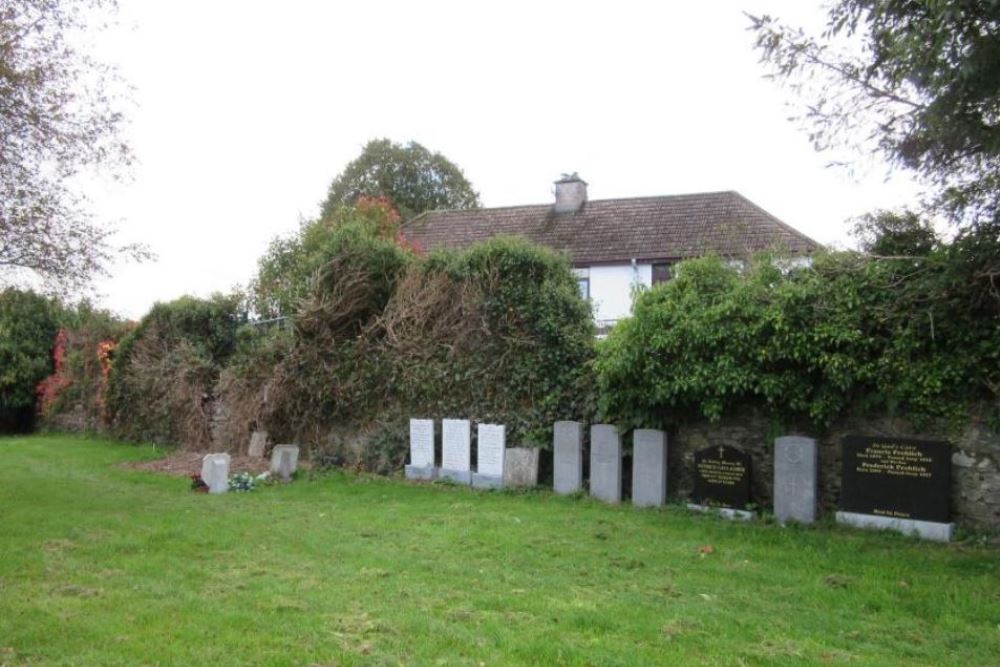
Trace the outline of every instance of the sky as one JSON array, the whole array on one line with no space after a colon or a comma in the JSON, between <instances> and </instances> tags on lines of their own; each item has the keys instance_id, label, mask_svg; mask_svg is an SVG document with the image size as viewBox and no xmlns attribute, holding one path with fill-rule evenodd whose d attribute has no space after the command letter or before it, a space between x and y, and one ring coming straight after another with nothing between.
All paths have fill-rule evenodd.
<instances>
[{"instance_id":1,"label":"sky","mask_svg":"<svg viewBox=\"0 0 1000 667\"><path fill-rule=\"evenodd\" d=\"M485 207L551 202L553 180L574 170L588 182L591 199L735 190L819 242L847 247L852 216L916 202L916 184L876 163L856 174L825 166L831 157L814 152L803 129L789 121L793 93L764 78L744 13L768 13L810 28L822 27L821 3L781 0L718 0L711 2L374 2L122 0L118 24L102 34L95 46L98 57L115 65L131 87L128 136L138 158L130 181L121 184L99 181L90 191L98 216L117 225L119 243L143 242L158 256L154 261L112 266L112 275L96 285L101 304L124 316L137 319L157 301L227 291L250 280L271 239L294 232L302 220L314 217L331 181L370 139L414 140L456 162L476 188Z\"/></svg>"}]
</instances>

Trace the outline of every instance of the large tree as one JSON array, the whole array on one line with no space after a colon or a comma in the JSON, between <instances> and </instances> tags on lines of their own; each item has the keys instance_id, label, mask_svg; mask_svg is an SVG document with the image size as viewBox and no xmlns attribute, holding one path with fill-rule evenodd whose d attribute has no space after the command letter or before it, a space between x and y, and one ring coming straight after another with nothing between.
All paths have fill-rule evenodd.
<instances>
[{"instance_id":1,"label":"large tree","mask_svg":"<svg viewBox=\"0 0 1000 667\"><path fill-rule=\"evenodd\" d=\"M467 209L480 206L478 194L459 168L440 153L433 153L415 141L403 145L385 139L368 141L360 156L351 162L331 183L327 198L322 205L321 217L327 218L340 206L354 204L359 197L389 197L405 219L428 210L447 208Z\"/></svg>"},{"instance_id":2,"label":"large tree","mask_svg":"<svg viewBox=\"0 0 1000 667\"><path fill-rule=\"evenodd\" d=\"M846 146L862 154L877 150L892 164L914 171L930 186L931 203L967 230L1000 226L1000 0L836 0L828 10L826 31L815 37L768 16L751 17L760 52L772 76L793 86L805 104L801 119L817 149L824 150Z\"/></svg>"},{"instance_id":3,"label":"large tree","mask_svg":"<svg viewBox=\"0 0 1000 667\"><path fill-rule=\"evenodd\" d=\"M116 104L114 71L77 47L87 30L95 28L115 7L115 0L0 0L0 284L39 280L50 291L67 292L81 288L104 270L118 250L111 242L112 229L95 221L86 198L75 185L81 175L99 169L114 175L123 175L131 155L122 135L123 117Z\"/></svg>"}]
</instances>

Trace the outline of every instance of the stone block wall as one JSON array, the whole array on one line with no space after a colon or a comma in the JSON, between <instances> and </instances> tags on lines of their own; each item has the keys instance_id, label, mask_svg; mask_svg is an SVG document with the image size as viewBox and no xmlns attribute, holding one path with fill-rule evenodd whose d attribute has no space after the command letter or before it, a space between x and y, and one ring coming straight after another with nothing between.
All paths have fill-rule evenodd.
<instances>
[{"instance_id":1,"label":"stone block wall","mask_svg":"<svg viewBox=\"0 0 1000 667\"><path fill-rule=\"evenodd\" d=\"M883 417L875 418L853 416L838 420L824 434L800 428L787 428L778 434L766 414L747 409L714 424L706 421L693 422L674 429L669 438L669 476L672 494L684 498L689 496L693 488L694 452L707 446L730 445L746 451L752 458L752 500L761 507L770 508L773 503L773 439L780 435L801 435L814 438L819 442L820 469L819 478L819 502L821 515L833 514L839 500L841 471L841 441L845 435L883 436L948 441L953 445L951 513L955 521L966 526L991 530L1000 529L1000 435L993 433L983 423L973 422L959 435L949 434L943 429L916 429L903 419Z\"/></svg>"}]
</instances>

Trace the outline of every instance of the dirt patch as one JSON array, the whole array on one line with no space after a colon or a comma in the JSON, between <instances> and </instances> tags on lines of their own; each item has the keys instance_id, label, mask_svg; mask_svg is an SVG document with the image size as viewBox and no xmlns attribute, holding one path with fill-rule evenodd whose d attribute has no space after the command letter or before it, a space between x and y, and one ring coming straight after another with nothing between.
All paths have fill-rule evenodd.
<instances>
[{"instance_id":1,"label":"dirt patch","mask_svg":"<svg viewBox=\"0 0 1000 667\"><path fill-rule=\"evenodd\" d=\"M201 473L202 460L206 453L186 452L174 452L165 458L146 462L123 464L124 467L181 476L188 476ZM237 455L232 457L230 465L230 474L245 472L257 474L270 470L270 461L266 459L253 458L246 456Z\"/></svg>"}]
</instances>

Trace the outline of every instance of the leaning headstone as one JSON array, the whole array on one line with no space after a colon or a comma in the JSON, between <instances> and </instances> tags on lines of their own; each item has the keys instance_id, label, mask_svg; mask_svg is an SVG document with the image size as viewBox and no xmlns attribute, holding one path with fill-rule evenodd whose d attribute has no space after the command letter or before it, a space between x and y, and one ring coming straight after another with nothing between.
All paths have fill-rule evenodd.
<instances>
[{"instance_id":1,"label":"leaning headstone","mask_svg":"<svg viewBox=\"0 0 1000 667\"><path fill-rule=\"evenodd\" d=\"M514 488L532 488L538 485L539 449L534 447L517 447L515 448L507 448L505 452L504 477L504 486Z\"/></svg>"},{"instance_id":2,"label":"leaning headstone","mask_svg":"<svg viewBox=\"0 0 1000 667\"><path fill-rule=\"evenodd\" d=\"M716 509L725 518L750 519L755 515L745 509L750 501L751 460L748 454L734 447L721 445L707 448L694 453L695 467L693 501L689 508L697 510Z\"/></svg>"},{"instance_id":3,"label":"leaning headstone","mask_svg":"<svg viewBox=\"0 0 1000 667\"><path fill-rule=\"evenodd\" d=\"M869 528L892 529L931 540L947 542L951 540L954 524L950 522L951 446L946 442L893 438L849 436L843 439L843 461L840 509L835 515L838 522Z\"/></svg>"},{"instance_id":4,"label":"leaning headstone","mask_svg":"<svg viewBox=\"0 0 1000 667\"><path fill-rule=\"evenodd\" d=\"M405 466L405 475L407 479L416 480L434 480L437 476L437 470L435 466L434 437L434 421L430 419L410 419L410 455L411 463Z\"/></svg>"},{"instance_id":5,"label":"leaning headstone","mask_svg":"<svg viewBox=\"0 0 1000 667\"><path fill-rule=\"evenodd\" d=\"M469 420L453 419L443 419L442 424L442 463L439 478L448 479L457 483L467 485L471 484L471 472L470 468L471 458L471 425Z\"/></svg>"},{"instance_id":6,"label":"leaning headstone","mask_svg":"<svg viewBox=\"0 0 1000 667\"><path fill-rule=\"evenodd\" d=\"M248 450L248 456L252 458L263 458L265 452L268 439L268 432L266 431L257 430L252 433Z\"/></svg>"},{"instance_id":7,"label":"leaning headstone","mask_svg":"<svg viewBox=\"0 0 1000 667\"><path fill-rule=\"evenodd\" d=\"M590 492L591 496L610 503L617 503L621 501L622 478L622 454L621 439L615 426L603 424L593 424L591 428L590 483Z\"/></svg>"},{"instance_id":8,"label":"leaning headstone","mask_svg":"<svg viewBox=\"0 0 1000 667\"><path fill-rule=\"evenodd\" d=\"M290 481L292 475L297 469L297 465L299 454L299 446L292 444L278 444L272 449L270 470L272 474L277 475L285 481Z\"/></svg>"},{"instance_id":9,"label":"leaning headstone","mask_svg":"<svg viewBox=\"0 0 1000 667\"><path fill-rule=\"evenodd\" d=\"M494 424L479 424L477 432L477 472L472 475L472 486L478 488L502 488L504 479L505 449L505 426Z\"/></svg>"},{"instance_id":10,"label":"leaning headstone","mask_svg":"<svg viewBox=\"0 0 1000 667\"><path fill-rule=\"evenodd\" d=\"M554 491L559 494L571 494L581 489L583 480L583 453L582 449L583 435L583 426L580 422L570 421L559 421L554 423L553 439L554 461Z\"/></svg>"},{"instance_id":11,"label":"leaning headstone","mask_svg":"<svg viewBox=\"0 0 1000 667\"><path fill-rule=\"evenodd\" d=\"M781 524L791 521L806 524L815 522L817 514L818 454L817 442L811 438L796 436L786 436L775 439L774 462L774 516Z\"/></svg>"},{"instance_id":12,"label":"leaning headstone","mask_svg":"<svg viewBox=\"0 0 1000 667\"><path fill-rule=\"evenodd\" d=\"M228 481L231 458L228 453L215 453L204 455L201 473L202 480L208 487L209 493L216 494L224 493L228 491Z\"/></svg>"},{"instance_id":13,"label":"leaning headstone","mask_svg":"<svg viewBox=\"0 0 1000 667\"><path fill-rule=\"evenodd\" d=\"M662 430L638 429L633 432L633 458L632 495L633 505L642 507L661 506L666 502L667 482L667 444L666 435Z\"/></svg>"}]
</instances>

